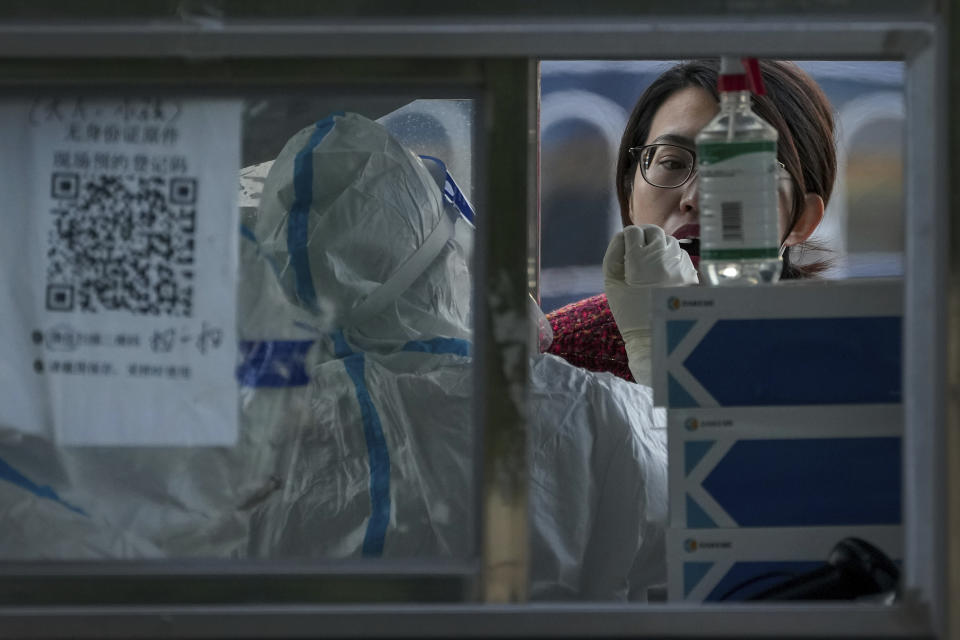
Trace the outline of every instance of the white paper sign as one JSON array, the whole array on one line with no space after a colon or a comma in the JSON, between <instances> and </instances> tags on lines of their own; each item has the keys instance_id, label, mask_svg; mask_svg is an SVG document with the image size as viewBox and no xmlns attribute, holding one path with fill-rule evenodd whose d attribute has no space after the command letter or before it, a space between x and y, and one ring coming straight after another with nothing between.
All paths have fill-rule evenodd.
<instances>
[{"instance_id":1,"label":"white paper sign","mask_svg":"<svg viewBox=\"0 0 960 640\"><path fill-rule=\"evenodd\" d=\"M44 97L0 102L0 179L4 225L0 241L0 435L35 434L65 445L232 445L237 437L235 294L237 274L237 172L240 166L241 101L234 99Z\"/></svg>"}]
</instances>

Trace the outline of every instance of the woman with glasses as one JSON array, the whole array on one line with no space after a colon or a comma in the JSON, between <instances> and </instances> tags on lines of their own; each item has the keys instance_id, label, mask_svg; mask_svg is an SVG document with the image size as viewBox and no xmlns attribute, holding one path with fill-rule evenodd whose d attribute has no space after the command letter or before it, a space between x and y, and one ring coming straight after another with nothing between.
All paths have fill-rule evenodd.
<instances>
[{"instance_id":1,"label":"woman with glasses","mask_svg":"<svg viewBox=\"0 0 960 640\"><path fill-rule=\"evenodd\" d=\"M670 68L655 80L641 96L629 118L621 141L616 169L615 186L625 232L614 239L604 263L608 292L611 280L607 267L618 250L620 262L633 241L658 243L644 281L651 285L696 281L693 269L699 262L699 208L694 137L719 111L718 83L719 59L686 61ZM832 107L814 79L790 62L761 60L760 66L767 95L753 96L753 110L778 131L778 158L780 165L780 232L784 279L813 277L827 266L825 262L796 263L821 220L837 174ZM559 309L548 315L555 337L549 352L590 370L607 371L632 381L623 340L605 293Z\"/></svg>"}]
</instances>

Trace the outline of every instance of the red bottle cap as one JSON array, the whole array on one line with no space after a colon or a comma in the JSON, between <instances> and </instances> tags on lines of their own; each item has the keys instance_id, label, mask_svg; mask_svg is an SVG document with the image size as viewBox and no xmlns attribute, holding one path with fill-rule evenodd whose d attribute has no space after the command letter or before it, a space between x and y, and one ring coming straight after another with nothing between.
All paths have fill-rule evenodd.
<instances>
[{"instance_id":1,"label":"red bottle cap","mask_svg":"<svg viewBox=\"0 0 960 640\"><path fill-rule=\"evenodd\" d=\"M755 58L741 58L742 67L729 72L729 65L736 65L736 59L728 59L727 63L722 65L718 83L718 90L722 92L731 91L742 91L749 90L756 95L765 95L765 89L759 67L759 61Z\"/></svg>"},{"instance_id":2,"label":"red bottle cap","mask_svg":"<svg viewBox=\"0 0 960 640\"><path fill-rule=\"evenodd\" d=\"M763 82L758 60L757 58L743 58L742 61L746 70L749 87L752 92L756 95L765 95L765 88Z\"/></svg>"}]
</instances>

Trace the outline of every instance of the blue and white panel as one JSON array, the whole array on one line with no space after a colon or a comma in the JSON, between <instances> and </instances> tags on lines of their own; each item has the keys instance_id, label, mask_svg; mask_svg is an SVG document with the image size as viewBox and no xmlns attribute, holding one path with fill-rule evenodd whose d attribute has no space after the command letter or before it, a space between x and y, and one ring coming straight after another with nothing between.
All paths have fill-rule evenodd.
<instances>
[{"instance_id":1,"label":"blue and white panel","mask_svg":"<svg viewBox=\"0 0 960 640\"><path fill-rule=\"evenodd\" d=\"M850 283L790 284L773 287L675 287L655 290L653 305L654 392L656 405L672 408L898 404L902 402L902 286L897 280Z\"/></svg>"},{"instance_id":2,"label":"blue and white panel","mask_svg":"<svg viewBox=\"0 0 960 640\"><path fill-rule=\"evenodd\" d=\"M898 526L875 526L871 527L815 527L799 528L716 530L706 531L700 530L668 529L667 540L668 568L668 600L676 602L718 602L742 600L786 579L823 566L834 546L845 537L858 537L874 545L896 562L902 559L902 529Z\"/></svg>"},{"instance_id":3,"label":"blue and white panel","mask_svg":"<svg viewBox=\"0 0 960 640\"><path fill-rule=\"evenodd\" d=\"M889 404L902 402L901 317L858 317L847 318L671 320L665 323L667 339L667 407L685 407L853 404Z\"/></svg>"},{"instance_id":4,"label":"blue and white panel","mask_svg":"<svg viewBox=\"0 0 960 640\"><path fill-rule=\"evenodd\" d=\"M671 522L676 526L692 529L765 527L899 525L902 517L901 472L901 439L897 437L832 437L828 438L803 438L686 440L673 446L681 454L671 456L671 464L678 468L671 470Z\"/></svg>"},{"instance_id":5,"label":"blue and white panel","mask_svg":"<svg viewBox=\"0 0 960 640\"><path fill-rule=\"evenodd\" d=\"M786 518L795 520L791 524L851 524L864 521L861 509L872 503L878 513L896 511L900 503L899 484L901 476L900 439L903 434L903 405L828 405L824 406L669 409L668 414L668 467L671 526L700 528L754 526L787 526ZM862 488L874 503L854 501L841 522L837 513L828 517L819 495L830 482L843 483L844 488L828 494L849 497L851 492ZM768 501L806 490L813 494L772 506L780 511L775 519L768 509ZM850 479L840 477L863 468L865 472ZM812 518L815 522L799 522L800 515ZM750 511L744 519L736 515L745 509ZM762 518L770 518L759 525L754 522ZM875 483L875 474L884 474Z\"/></svg>"}]
</instances>

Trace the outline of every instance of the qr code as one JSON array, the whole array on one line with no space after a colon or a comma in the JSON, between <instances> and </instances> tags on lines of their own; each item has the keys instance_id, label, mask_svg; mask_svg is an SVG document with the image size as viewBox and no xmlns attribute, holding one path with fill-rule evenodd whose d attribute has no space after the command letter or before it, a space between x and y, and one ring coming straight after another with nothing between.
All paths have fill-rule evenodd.
<instances>
[{"instance_id":1,"label":"qr code","mask_svg":"<svg viewBox=\"0 0 960 640\"><path fill-rule=\"evenodd\" d=\"M125 310L137 315L191 316L193 305L197 180L189 177L169 177L54 172L51 179L52 221L48 238L46 307L52 311L96 312Z\"/></svg>"}]
</instances>

